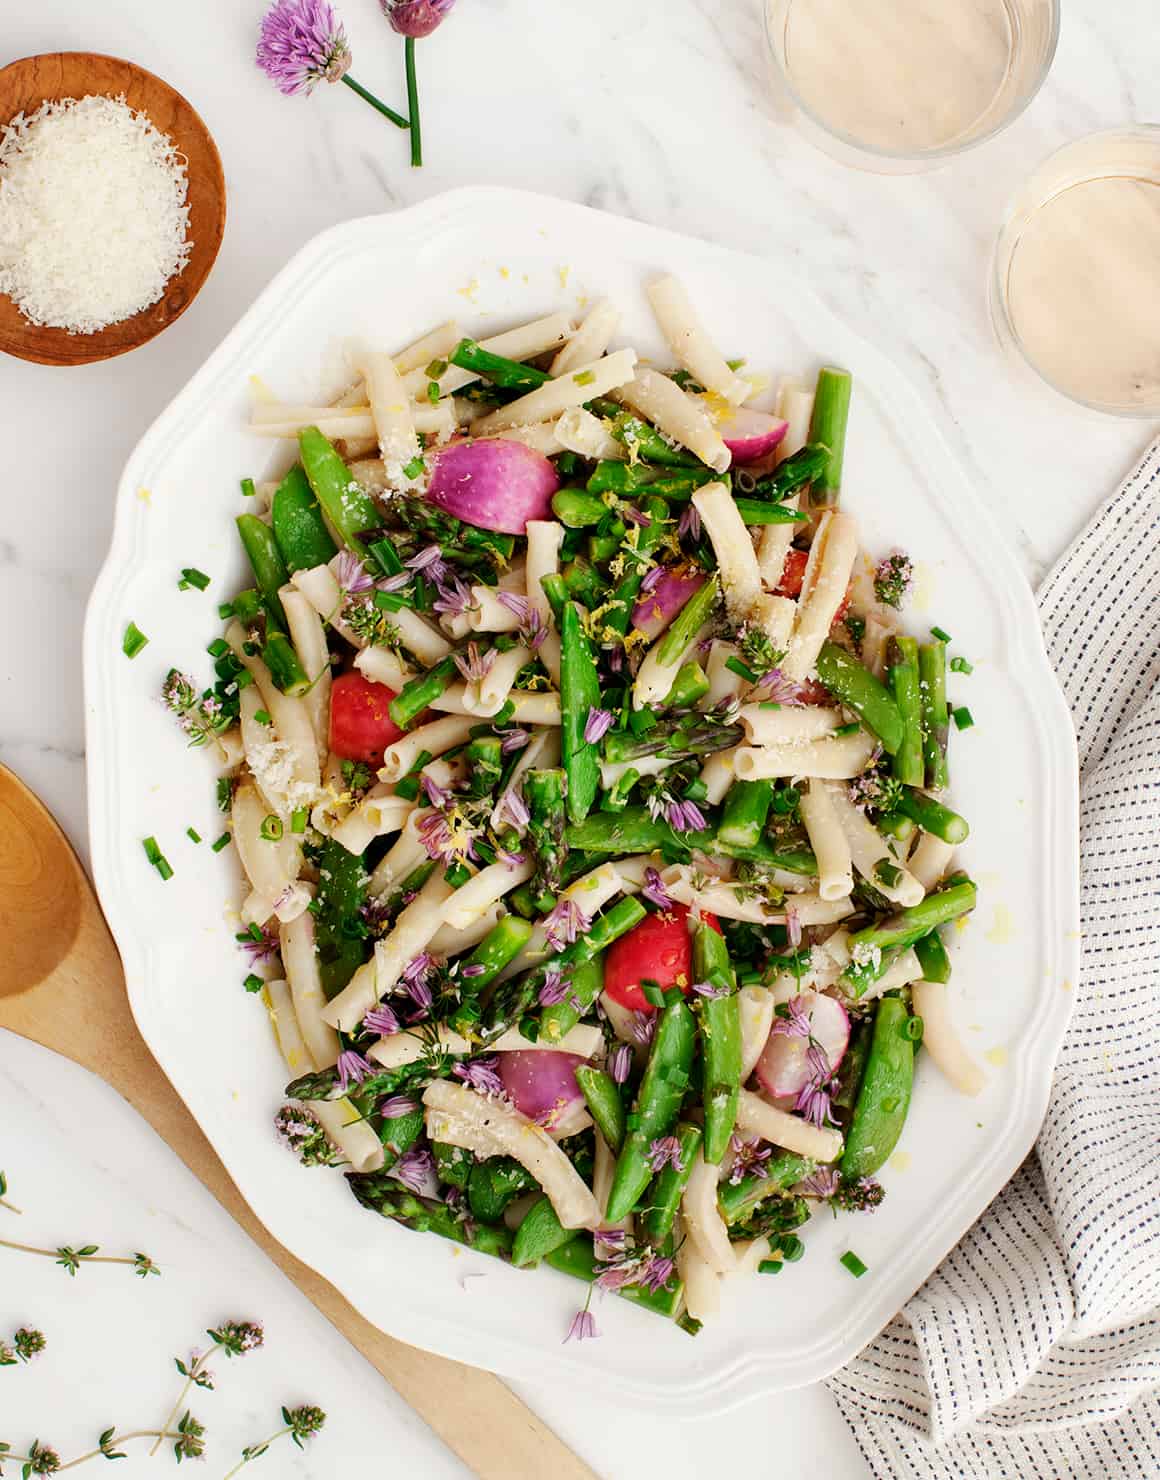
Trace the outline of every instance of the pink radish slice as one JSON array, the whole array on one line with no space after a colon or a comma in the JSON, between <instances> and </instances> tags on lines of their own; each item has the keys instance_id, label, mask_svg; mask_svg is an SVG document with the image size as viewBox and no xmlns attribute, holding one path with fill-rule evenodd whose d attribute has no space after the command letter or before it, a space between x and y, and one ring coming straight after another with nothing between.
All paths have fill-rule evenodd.
<instances>
[{"instance_id":1,"label":"pink radish slice","mask_svg":"<svg viewBox=\"0 0 1160 1480\"><path fill-rule=\"evenodd\" d=\"M586 1061L580 1055L549 1050L517 1050L498 1053L498 1071L507 1096L522 1113L550 1128L565 1110L583 1096L575 1078L575 1069Z\"/></svg>"},{"instance_id":2,"label":"pink radish slice","mask_svg":"<svg viewBox=\"0 0 1160 1480\"><path fill-rule=\"evenodd\" d=\"M771 452L783 439L788 429L788 422L760 411L743 408L738 408L719 418L717 429L732 454L734 465L742 465L756 461Z\"/></svg>"},{"instance_id":3,"label":"pink radish slice","mask_svg":"<svg viewBox=\"0 0 1160 1480\"><path fill-rule=\"evenodd\" d=\"M633 626L647 635L650 640L658 637L703 584L703 576L691 574L687 571L666 571L653 589L641 597L634 608L632 616Z\"/></svg>"},{"instance_id":4,"label":"pink radish slice","mask_svg":"<svg viewBox=\"0 0 1160 1480\"><path fill-rule=\"evenodd\" d=\"M796 1096L814 1076L807 1058L809 1043L806 1038L772 1031L755 1068L756 1075L764 1090L776 1100ZM825 1055L831 1071L837 1069L847 1049L850 1032L849 1018L844 1008L832 997L805 991L793 1000L793 1006L809 1019L812 1037Z\"/></svg>"},{"instance_id":5,"label":"pink radish slice","mask_svg":"<svg viewBox=\"0 0 1160 1480\"><path fill-rule=\"evenodd\" d=\"M559 478L550 459L519 442L503 439L481 439L450 444L427 456L430 470L426 501L473 526L498 532L523 535L529 520L552 519L551 499L559 487Z\"/></svg>"}]
</instances>

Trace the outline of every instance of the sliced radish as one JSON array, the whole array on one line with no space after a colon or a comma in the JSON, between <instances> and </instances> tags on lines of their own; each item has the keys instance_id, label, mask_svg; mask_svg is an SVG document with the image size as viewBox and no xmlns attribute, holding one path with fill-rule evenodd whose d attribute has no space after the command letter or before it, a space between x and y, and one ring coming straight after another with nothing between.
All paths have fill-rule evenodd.
<instances>
[{"instance_id":1,"label":"sliced radish","mask_svg":"<svg viewBox=\"0 0 1160 1480\"><path fill-rule=\"evenodd\" d=\"M559 477L552 463L544 455L518 442L505 439L481 439L452 443L428 455L430 474L425 500L475 527L523 536L528 520L552 519L551 499L559 487Z\"/></svg>"},{"instance_id":2,"label":"sliced radish","mask_svg":"<svg viewBox=\"0 0 1160 1480\"><path fill-rule=\"evenodd\" d=\"M666 629L676 615L687 603L704 582L704 576L684 570L666 570L653 587L641 596L633 610L632 621L633 627L646 634L651 641Z\"/></svg>"},{"instance_id":3,"label":"sliced radish","mask_svg":"<svg viewBox=\"0 0 1160 1480\"><path fill-rule=\"evenodd\" d=\"M754 462L767 455L783 440L788 429L788 422L761 411L740 407L724 412L716 419L717 429L732 454L734 465L743 465Z\"/></svg>"},{"instance_id":4,"label":"sliced radish","mask_svg":"<svg viewBox=\"0 0 1160 1480\"><path fill-rule=\"evenodd\" d=\"M807 1058L809 1039L795 1034L772 1030L754 1070L765 1093L778 1100L796 1096L814 1076ZM831 1072L837 1069L847 1049L850 1033L849 1017L841 1004L832 996L804 991L791 1001L791 1007L809 1021L811 1037L825 1055Z\"/></svg>"},{"instance_id":5,"label":"sliced radish","mask_svg":"<svg viewBox=\"0 0 1160 1480\"><path fill-rule=\"evenodd\" d=\"M584 1098L575 1078L575 1069L586 1061L583 1057L570 1053L539 1049L502 1052L498 1054L498 1071L507 1096L522 1113L550 1129L561 1116L578 1100Z\"/></svg>"}]
</instances>

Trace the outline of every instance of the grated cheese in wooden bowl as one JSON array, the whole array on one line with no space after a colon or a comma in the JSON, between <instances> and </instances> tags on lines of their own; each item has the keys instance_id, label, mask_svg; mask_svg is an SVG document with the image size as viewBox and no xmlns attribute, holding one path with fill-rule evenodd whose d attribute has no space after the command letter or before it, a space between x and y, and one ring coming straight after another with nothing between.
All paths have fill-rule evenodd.
<instances>
[{"instance_id":1,"label":"grated cheese in wooden bowl","mask_svg":"<svg viewBox=\"0 0 1160 1480\"><path fill-rule=\"evenodd\" d=\"M0 128L0 287L32 323L87 334L128 318L159 300L169 279L185 267L194 243L189 239L186 164L171 140L121 98L94 95L46 103L29 118L22 114Z\"/></svg>"}]
</instances>

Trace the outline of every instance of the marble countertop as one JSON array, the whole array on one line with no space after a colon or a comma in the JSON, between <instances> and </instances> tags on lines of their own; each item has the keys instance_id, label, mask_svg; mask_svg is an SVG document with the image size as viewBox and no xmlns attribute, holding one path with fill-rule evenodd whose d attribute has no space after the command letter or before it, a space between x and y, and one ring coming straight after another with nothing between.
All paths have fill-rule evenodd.
<instances>
[{"instance_id":1,"label":"marble countertop","mask_svg":"<svg viewBox=\"0 0 1160 1480\"><path fill-rule=\"evenodd\" d=\"M583 6L522 0L462 0L450 22L421 48L427 167L409 170L404 139L341 87L306 99L282 99L251 66L258 1L105 0L99 8L42 0L5 14L3 61L44 50L91 49L128 57L163 76L194 101L224 156L231 212L217 269L185 318L146 348L102 365L62 371L0 359L0 417L7 433L0 535L0 758L41 794L84 855L86 838L80 637L85 601L107 547L118 473L137 438L282 263L314 233L345 218L400 207L452 186L479 181L540 190L768 256L773 290L783 261L943 402L955 451L1000 518L1030 583L1036 582L1157 431L1154 425L1095 418L1050 395L1003 360L990 332L985 296L988 255L1008 198L1038 161L1061 143L1095 129L1146 117L1155 100L1152 0L1068 0L1055 69L1033 107L1005 136L935 175L887 178L853 173L813 150L771 106L757 0L587 0ZM120 1268L86 1269L74 1285L48 1261L3 1257L0 1336L23 1321L44 1328L52 1350L31 1367L0 1372L0 1440L50 1438L70 1456L109 1423L151 1424L173 1388L171 1359L221 1318L255 1315L267 1323L267 1349L230 1369L195 1408L211 1428L211 1468L223 1474L244 1444L273 1429L281 1401L316 1401L331 1413L330 1427L304 1456L287 1446L261 1460L268 1475L336 1476L351 1462L379 1457L427 1478L463 1469L251 1245L113 1093L75 1067L0 1033L1 1161L25 1214L5 1237L147 1249L167 1273L142 1287ZM811 1464L836 1480L868 1473L823 1388L783 1396L712 1422L663 1423L579 1395L521 1386L521 1395L605 1477L649 1470L680 1480L743 1462L770 1476ZM402 103L401 48L380 20L376 0L341 0L360 82ZM137 1456L120 1466L126 1480L148 1469Z\"/></svg>"}]
</instances>

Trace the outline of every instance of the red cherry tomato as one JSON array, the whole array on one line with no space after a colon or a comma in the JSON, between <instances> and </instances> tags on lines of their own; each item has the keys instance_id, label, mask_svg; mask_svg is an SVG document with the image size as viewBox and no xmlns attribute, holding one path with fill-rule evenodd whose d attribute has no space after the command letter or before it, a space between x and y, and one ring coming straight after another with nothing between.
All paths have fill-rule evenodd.
<instances>
[{"instance_id":1,"label":"red cherry tomato","mask_svg":"<svg viewBox=\"0 0 1160 1480\"><path fill-rule=\"evenodd\" d=\"M358 672L349 672L334 680L331 693L329 741L331 750L341 757L377 766L382 763L384 749L402 736L403 732L390 718L389 707L396 694L384 685L370 681Z\"/></svg>"},{"instance_id":2,"label":"red cherry tomato","mask_svg":"<svg viewBox=\"0 0 1160 1480\"><path fill-rule=\"evenodd\" d=\"M688 907L682 904L674 904L669 911L651 914L610 946L605 956L604 989L615 1002L630 1010L649 1012L655 1010L645 997L641 984L645 980L655 982L664 990L678 984L687 997L692 987L692 939L687 925ZM720 933L721 929L715 915L702 911L702 920Z\"/></svg>"},{"instance_id":3,"label":"red cherry tomato","mask_svg":"<svg viewBox=\"0 0 1160 1480\"><path fill-rule=\"evenodd\" d=\"M786 555L781 578L776 590L776 594L796 599L801 594L808 557L808 553L792 547ZM842 620L849 606L850 595L849 588L835 616L835 621Z\"/></svg>"}]
</instances>

